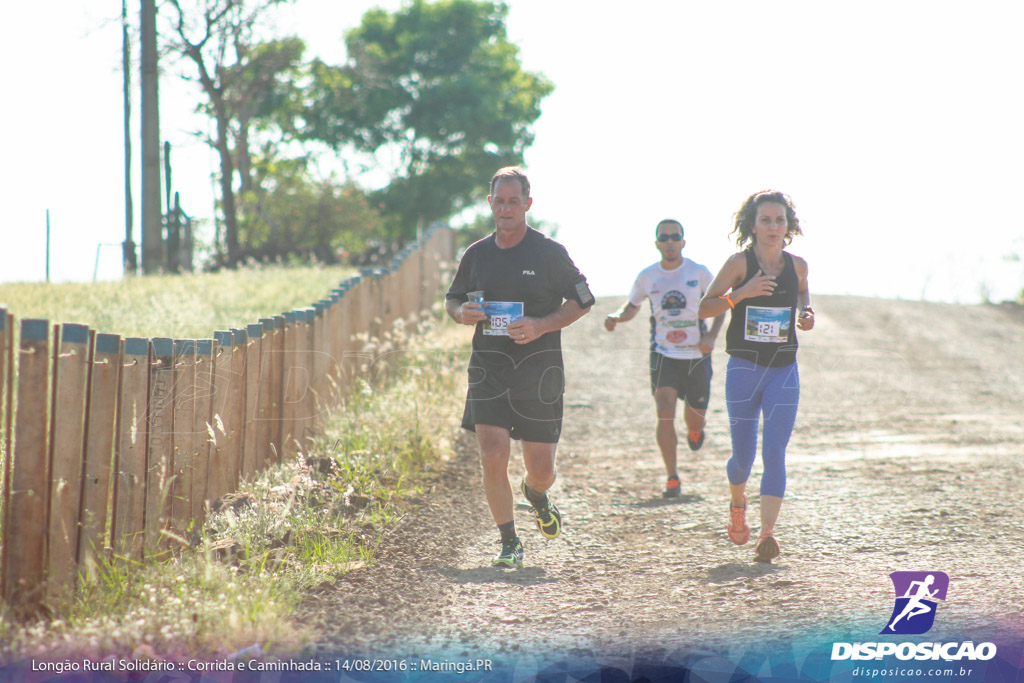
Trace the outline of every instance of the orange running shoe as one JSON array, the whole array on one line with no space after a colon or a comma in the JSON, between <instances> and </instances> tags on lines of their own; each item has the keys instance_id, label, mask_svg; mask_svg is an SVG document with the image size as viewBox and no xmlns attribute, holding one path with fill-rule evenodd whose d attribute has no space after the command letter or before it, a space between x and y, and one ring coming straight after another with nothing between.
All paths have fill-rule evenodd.
<instances>
[{"instance_id":1,"label":"orange running shoe","mask_svg":"<svg viewBox=\"0 0 1024 683\"><path fill-rule=\"evenodd\" d=\"M742 507L733 506L730 501L730 523L728 527L728 535L731 541L737 545L742 545L749 541L750 535L750 529L745 520L747 505L747 495L744 493L744 503Z\"/></svg>"},{"instance_id":2,"label":"orange running shoe","mask_svg":"<svg viewBox=\"0 0 1024 683\"><path fill-rule=\"evenodd\" d=\"M759 536L755 550L756 556L754 561L765 563L770 563L773 558L777 557L780 553L780 547L778 541L774 538L772 529L768 528L762 530Z\"/></svg>"},{"instance_id":3,"label":"orange running shoe","mask_svg":"<svg viewBox=\"0 0 1024 683\"><path fill-rule=\"evenodd\" d=\"M663 498L673 498L681 496L681 487L678 475L674 475L668 478L665 489L662 493Z\"/></svg>"}]
</instances>

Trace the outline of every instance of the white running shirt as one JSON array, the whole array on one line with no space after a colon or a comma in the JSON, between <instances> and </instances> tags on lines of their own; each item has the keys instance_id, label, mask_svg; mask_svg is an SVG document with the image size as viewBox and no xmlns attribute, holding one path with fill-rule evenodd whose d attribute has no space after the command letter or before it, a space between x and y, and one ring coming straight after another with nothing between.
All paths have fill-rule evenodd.
<instances>
[{"instance_id":1,"label":"white running shirt","mask_svg":"<svg viewBox=\"0 0 1024 683\"><path fill-rule=\"evenodd\" d=\"M630 304L640 307L645 297L651 303L651 349L665 356L678 359L696 359L703 356L696 346L707 327L697 317L698 306L712 280L712 273L704 266L684 257L683 263L674 270L665 270L659 261L641 271L636 280L629 295Z\"/></svg>"}]
</instances>

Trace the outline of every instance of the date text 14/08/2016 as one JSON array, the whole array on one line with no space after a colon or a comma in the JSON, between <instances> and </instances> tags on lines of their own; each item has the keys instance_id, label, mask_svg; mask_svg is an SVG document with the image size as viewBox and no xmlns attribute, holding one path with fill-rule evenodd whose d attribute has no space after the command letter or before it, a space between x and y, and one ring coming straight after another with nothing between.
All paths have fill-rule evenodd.
<instances>
[{"instance_id":1,"label":"date text 14/08/2016","mask_svg":"<svg viewBox=\"0 0 1024 683\"><path fill-rule=\"evenodd\" d=\"M350 660L334 660L338 671L371 671L449 672L459 674L474 672L488 672L492 670L492 663L490 659L461 660L452 660L416 659L411 660L399 659L354 659Z\"/></svg>"}]
</instances>

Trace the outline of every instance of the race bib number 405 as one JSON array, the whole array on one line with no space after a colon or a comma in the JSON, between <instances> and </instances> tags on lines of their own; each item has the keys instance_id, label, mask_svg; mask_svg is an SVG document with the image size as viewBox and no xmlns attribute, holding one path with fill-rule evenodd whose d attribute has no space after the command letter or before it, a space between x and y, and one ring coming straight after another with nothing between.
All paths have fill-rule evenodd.
<instances>
[{"instance_id":1,"label":"race bib number 405","mask_svg":"<svg viewBox=\"0 0 1024 683\"><path fill-rule=\"evenodd\" d=\"M746 313L745 332L744 337L747 341L767 343L787 343L790 330L791 309L787 307L763 307L747 306Z\"/></svg>"},{"instance_id":2,"label":"race bib number 405","mask_svg":"<svg viewBox=\"0 0 1024 683\"><path fill-rule=\"evenodd\" d=\"M508 325L513 321L524 317L523 302L484 302L484 311L488 318L483 323L483 334L490 336L509 336Z\"/></svg>"}]
</instances>

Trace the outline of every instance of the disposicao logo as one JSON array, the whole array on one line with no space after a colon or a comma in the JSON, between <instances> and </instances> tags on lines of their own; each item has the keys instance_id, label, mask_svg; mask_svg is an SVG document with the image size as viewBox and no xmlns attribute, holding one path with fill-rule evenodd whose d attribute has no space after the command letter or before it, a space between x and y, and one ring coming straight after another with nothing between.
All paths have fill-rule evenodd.
<instances>
[{"instance_id":1,"label":"disposicao logo","mask_svg":"<svg viewBox=\"0 0 1024 683\"><path fill-rule=\"evenodd\" d=\"M934 623L937 606L936 600L945 601L949 584L948 574L938 571L919 572L907 571L898 571L890 574L896 597L892 613L885 627L879 634L895 634L910 635L923 634L930 630Z\"/></svg>"},{"instance_id":2,"label":"disposicao logo","mask_svg":"<svg viewBox=\"0 0 1024 683\"><path fill-rule=\"evenodd\" d=\"M880 635L919 635L929 631L934 623L938 601L945 601L950 580L944 572L936 571L919 572L899 571L890 574L896 596L892 613ZM987 642L976 644L971 641L959 642L875 642L833 643L831 660L879 660L891 656L904 660L984 661L994 658L998 650L993 643Z\"/></svg>"}]
</instances>

